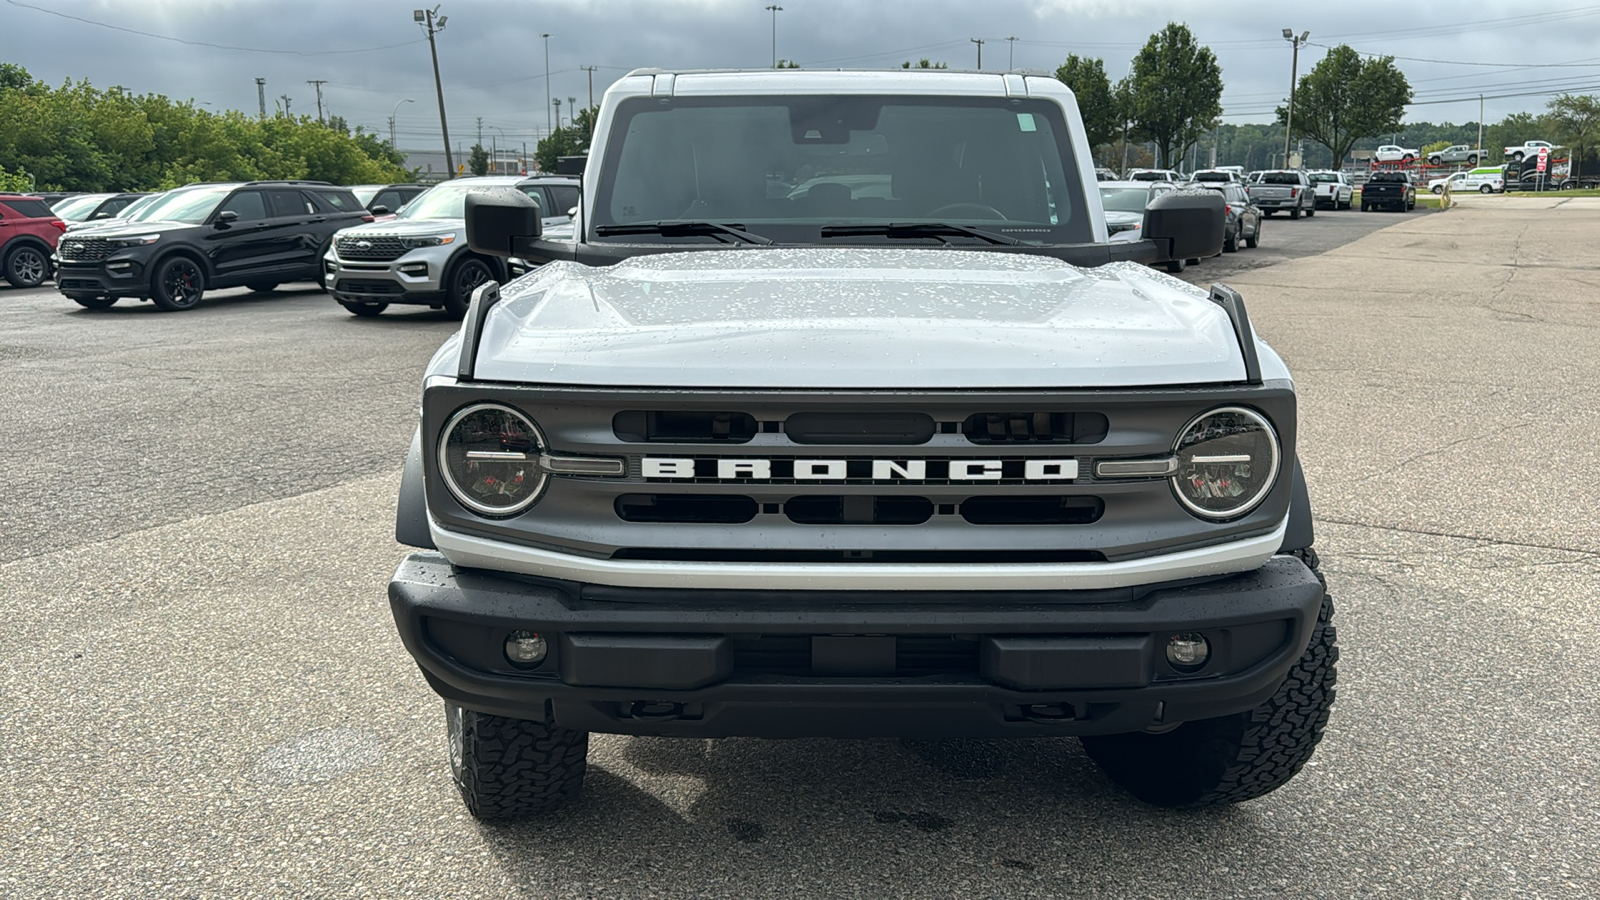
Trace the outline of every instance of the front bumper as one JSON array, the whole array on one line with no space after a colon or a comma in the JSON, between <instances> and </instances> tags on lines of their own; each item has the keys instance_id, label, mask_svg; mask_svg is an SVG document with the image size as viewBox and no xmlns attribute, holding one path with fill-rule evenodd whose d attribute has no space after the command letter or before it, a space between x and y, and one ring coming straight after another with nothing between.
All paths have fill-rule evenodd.
<instances>
[{"instance_id":1,"label":"front bumper","mask_svg":"<svg viewBox=\"0 0 1600 900\"><path fill-rule=\"evenodd\" d=\"M445 272L457 247L446 245L439 248L425 248L410 250L397 259L389 261L343 260L331 248L323 259L325 282L328 291L338 300L348 302L442 305L447 292L443 282Z\"/></svg>"},{"instance_id":2,"label":"front bumper","mask_svg":"<svg viewBox=\"0 0 1600 900\"><path fill-rule=\"evenodd\" d=\"M389 586L390 605L403 641L438 694L468 709L596 732L704 737L1035 736L1131 732L1247 710L1269 699L1307 644L1324 594L1318 579L1298 558L1278 555L1254 571L1207 581L1097 591L945 592L705 591L600 587L456 568L438 553L415 553L402 563ZM1166 639L1182 631L1205 634L1213 655L1198 671L1180 672L1165 660ZM537 667L520 669L504 657L504 641L512 631L534 631L545 637L549 653Z\"/></svg>"},{"instance_id":3,"label":"front bumper","mask_svg":"<svg viewBox=\"0 0 1600 900\"><path fill-rule=\"evenodd\" d=\"M63 294L118 297L145 297L150 293L144 257L128 253L114 253L105 259L92 262L73 262L54 259L57 287Z\"/></svg>"}]
</instances>

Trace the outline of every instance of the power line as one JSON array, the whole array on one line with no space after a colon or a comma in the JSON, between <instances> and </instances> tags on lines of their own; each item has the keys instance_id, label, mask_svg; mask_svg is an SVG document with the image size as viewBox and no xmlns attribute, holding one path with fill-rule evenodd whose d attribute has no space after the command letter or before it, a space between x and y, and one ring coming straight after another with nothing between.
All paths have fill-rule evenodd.
<instances>
[{"instance_id":1,"label":"power line","mask_svg":"<svg viewBox=\"0 0 1600 900\"><path fill-rule=\"evenodd\" d=\"M193 46L201 46L234 51L304 56L347 54L362 53L393 49L421 42L413 41L376 47L340 50L305 51L258 48L224 45L202 41L191 40L153 33L111 24L36 6L14 0L3 0L10 5L108 29Z\"/></svg>"}]
</instances>

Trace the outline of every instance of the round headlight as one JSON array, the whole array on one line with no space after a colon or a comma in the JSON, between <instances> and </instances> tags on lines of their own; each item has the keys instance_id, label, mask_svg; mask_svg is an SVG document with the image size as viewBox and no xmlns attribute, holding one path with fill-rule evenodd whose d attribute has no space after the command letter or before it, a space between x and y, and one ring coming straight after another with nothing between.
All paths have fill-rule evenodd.
<instances>
[{"instance_id":1,"label":"round headlight","mask_svg":"<svg viewBox=\"0 0 1600 900\"><path fill-rule=\"evenodd\" d=\"M1182 433L1175 448L1179 468L1172 479L1173 491L1184 506L1198 516L1217 520L1237 517L1250 511L1266 497L1274 483L1280 467L1280 452L1277 437L1264 417L1249 409L1230 407L1210 411L1192 421Z\"/></svg>"},{"instance_id":2,"label":"round headlight","mask_svg":"<svg viewBox=\"0 0 1600 900\"><path fill-rule=\"evenodd\" d=\"M538 499L547 478L539 467L539 453L545 447L542 435L532 420L516 410L498 404L482 403L463 408L450 419L441 436L438 449L439 466L445 482L451 492L462 505L481 515L499 517L514 515L527 509Z\"/></svg>"}]
</instances>

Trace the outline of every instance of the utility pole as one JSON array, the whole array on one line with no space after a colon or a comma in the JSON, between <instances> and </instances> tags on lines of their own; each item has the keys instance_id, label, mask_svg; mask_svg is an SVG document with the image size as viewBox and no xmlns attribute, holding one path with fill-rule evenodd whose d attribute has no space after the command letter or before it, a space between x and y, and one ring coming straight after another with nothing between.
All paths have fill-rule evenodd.
<instances>
[{"instance_id":1,"label":"utility pole","mask_svg":"<svg viewBox=\"0 0 1600 900\"><path fill-rule=\"evenodd\" d=\"M414 11L414 21L423 26L427 33L434 72L443 141L446 156L447 180L456 177L456 169L451 149L437 55L435 38L436 32L444 30L448 16L439 16L437 6L430 10L418 9Z\"/></svg>"},{"instance_id":2,"label":"utility pole","mask_svg":"<svg viewBox=\"0 0 1600 900\"><path fill-rule=\"evenodd\" d=\"M1306 42L1309 36L1309 31L1303 31L1299 36L1295 36L1290 28L1284 28L1281 33L1284 39L1290 41L1293 45L1291 88L1287 110L1284 149L1284 167L1288 169L1288 156L1290 147L1295 94L1298 75L1298 48Z\"/></svg>"},{"instance_id":3,"label":"utility pole","mask_svg":"<svg viewBox=\"0 0 1600 900\"><path fill-rule=\"evenodd\" d=\"M776 45L776 21L777 13L783 10L781 6L774 4L764 8L772 13L772 66L775 70L777 66Z\"/></svg>"},{"instance_id":4,"label":"utility pole","mask_svg":"<svg viewBox=\"0 0 1600 900\"><path fill-rule=\"evenodd\" d=\"M1018 39L1016 36L1004 38L1008 43L1008 71L1014 70L1014 51L1015 43Z\"/></svg>"},{"instance_id":5,"label":"utility pole","mask_svg":"<svg viewBox=\"0 0 1600 900\"><path fill-rule=\"evenodd\" d=\"M560 107L561 101L559 97L552 99L555 118L555 128L560 130L561 126Z\"/></svg>"},{"instance_id":6,"label":"utility pole","mask_svg":"<svg viewBox=\"0 0 1600 900\"><path fill-rule=\"evenodd\" d=\"M319 124L325 124L323 112L322 95L322 85L326 83L326 80L308 80L306 83L313 85L315 89Z\"/></svg>"},{"instance_id":7,"label":"utility pole","mask_svg":"<svg viewBox=\"0 0 1600 900\"><path fill-rule=\"evenodd\" d=\"M973 38L969 40L977 45L977 68L980 72L982 69L982 47L986 40Z\"/></svg>"},{"instance_id":8,"label":"utility pole","mask_svg":"<svg viewBox=\"0 0 1600 900\"><path fill-rule=\"evenodd\" d=\"M1477 147L1476 147L1480 163L1483 161L1483 144L1484 122L1484 95L1480 93L1480 102L1479 131Z\"/></svg>"},{"instance_id":9,"label":"utility pole","mask_svg":"<svg viewBox=\"0 0 1600 900\"><path fill-rule=\"evenodd\" d=\"M478 146L481 146L482 129L482 117L476 117L476 132L477 138L476 142Z\"/></svg>"},{"instance_id":10,"label":"utility pole","mask_svg":"<svg viewBox=\"0 0 1600 900\"><path fill-rule=\"evenodd\" d=\"M551 100L549 70L549 39L552 35L549 33L542 33L542 37L544 41L544 51L545 83L547 95L547 131L553 131L550 114L551 106Z\"/></svg>"},{"instance_id":11,"label":"utility pole","mask_svg":"<svg viewBox=\"0 0 1600 900\"><path fill-rule=\"evenodd\" d=\"M286 94L280 95L280 99L283 101L284 115L286 118L291 116L290 112L291 98Z\"/></svg>"},{"instance_id":12,"label":"utility pole","mask_svg":"<svg viewBox=\"0 0 1600 900\"><path fill-rule=\"evenodd\" d=\"M598 66L590 65L588 66L581 66L580 68L588 73L589 108L592 110L594 107L593 88L593 75Z\"/></svg>"},{"instance_id":13,"label":"utility pole","mask_svg":"<svg viewBox=\"0 0 1600 900\"><path fill-rule=\"evenodd\" d=\"M265 97L264 91L265 83L265 78L261 77L254 78L258 91L258 101L260 118L264 120L266 118Z\"/></svg>"}]
</instances>

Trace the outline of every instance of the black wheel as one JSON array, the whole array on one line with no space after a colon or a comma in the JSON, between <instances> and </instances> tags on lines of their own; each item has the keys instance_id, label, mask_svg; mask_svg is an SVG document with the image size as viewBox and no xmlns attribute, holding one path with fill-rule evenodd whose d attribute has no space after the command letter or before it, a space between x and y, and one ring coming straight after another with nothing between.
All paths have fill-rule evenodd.
<instances>
[{"instance_id":1,"label":"black wheel","mask_svg":"<svg viewBox=\"0 0 1600 900\"><path fill-rule=\"evenodd\" d=\"M1308 217L1314 217L1318 208L1314 204L1310 207L1306 209L1305 214Z\"/></svg>"},{"instance_id":2,"label":"black wheel","mask_svg":"<svg viewBox=\"0 0 1600 900\"><path fill-rule=\"evenodd\" d=\"M1197 807L1240 802L1263 796L1288 782L1310 759L1323 734L1336 693L1338 651L1331 599L1325 594L1309 646L1272 698L1253 710L1229 716L1185 723L1167 732L1082 737L1086 752L1114 782L1145 802L1164 807Z\"/></svg>"},{"instance_id":3,"label":"black wheel","mask_svg":"<svg viewBox=\"0 0 1600 900\"><path fill-rule=\"evenodd\" d=\"M1404 154L1401 160L1402 163L1407 163L1412 161L1415 157L1411 154Z\"/></svg>"},{"instance_id":4,"label":"black wheel","mask_svg":"<svg viewBox=\"0 0 1600 900\"><path fill-rule=\"evenodd\" d=\"M1475 155L1469 155L1467 162L1469 166L1473 167L1477 166L1478 160L1478 156L1474 154Z\"/></svg>"},{"instance_id":5,"label":"black wheel","mask_svg":"<svg viewBox=\"0 0 1600 900\"><path fill-rule=\"evenodd\" d=\"M1429 157L1429 164L1434 166L1438 166L1442 164L1442 158L1436 155Z\"/></svg>"},{"instance_id":6,"label":"black wheel","mask_svg":"<svg viewBox=\"0 0 1600 900\"><path fill-rule=\"evenodd\" d=\"M353 302L340 300L340 305L353 314L360 317L374 317L379 315L387 308L388 304L379 302Z\"/></svg>"},{"instance_id":7,"label":"black wheel","mask_svg":"<svg viewBox=\"0 0 1600 900\"><path fill-rule=\"evenodd\" d=\"M1302 215L1302 208L1298 205L1289 211L1289 215L1291 219L1299 219Z\"/></svg>"},{"instance_id":8,"label":"black wheel","mask_svg":"<svg viewBox=\"0 0 1600 900\"><path fill-rule=\"evenodd\" d=\"M1185 268L1185 261L1181 259L1168 260L1165 264L1166 271L1174 274L1183 272Z\"/></svg>"},{"instance_id":9,"label":"black wheel","mask_svg":"<svg viewBox=\"0 0 1600 900\"><path fill-rule=\"evenodd\" d=\"M1245 247L1253 249L1258 247L1260 236L1261 221L1258 219L1254 232L1244 239Z\"/></svg>"},{"instance_id":10,"label":"black wheel","mask_svg":"<svg viewBox=\"0 0 1600 900\"><path fill-rule=\"evenodd\" d=\"M1360 211L1365 212L1371 210L1369 205L1366 201L1362 201L1360 208Z\"/></svg>"},{"instance_id":11,"label":"black wheel","mask_svg":"<svg viewBox=\"0 0 1600 900\"><path fill-rule=\"evenodd\" d=\"M278 282L249 282L246 286L251 292L264 293L270 292L278 286Z\"/></svg>"},{"instance_id":12,"label":"black wheel","mask_svg":"<svg viewBox=\"0 0 1600 900\"><path fill-rule=\"evenodd\" d=\"M324 258L333 246L333 238L329 237L317 251L316 260L317 269L315 279L321 289L327 292L328 288L327 279L327 264Z\"/></svg>"},{"instance_id":13,"label":"black wheel","mask_svg":"<svg viewBox=\"0 0 1600 900\"><path fill-rule=\"evenodd\" d=\"M474 289L492 279L493 274L487 263L479 259L468 257L459 260L452 268L446 280L448 287L444 306L447 312L458 319L466 314Z\"/></svg>"},{"instance_id":14,"label":"black wheel","mask_svg":"<svg viewBox=\"0 0 1600 900\"><path fill-rule=\"evenodd\" d=\"M73 301L87 309L94 310L101 310L108 309L116 303L118 298L92 295L66 295Z\"/></svg>"},{"instance_id":15,"label":"black wheel","mask_svg":"<svg viewBox=\"0 0 1600 900\"><path fill-rule=\"evenodd\" d=\"M536 722L507 718L465 710L446 701L447 730L452 777L471 815L484 820L511 820L549 812L575 800L580 794L585 771L588 733Z\"/></svg>"},{"instance_id":16,"label":"black wheel","mask_svg":"<svg viewBox=\"0 0 1600 900\"><path fill-rule=\"evenodd\" d=\"M1480 186L1479 192L1483 194L1491 194L1493 190L1492 186L1488 184L1484 184Z\"/></svg>"},{"instance_id":17,"label":"black wheel","mask_svg":"<svg viewBox=\"0 0 1600 900\"><path fill-rule=\"evenodd\" d=\"M1223 247L1224 252L1232 253L1238 251L1243 227L1241 222L1233 229L1225 236Z\"/></svg>"},{"instance_id":18,"label":"black wheel","mask_svg":"<svg viewBox=\"0 0 1600 900\"><path fill-rule=\"evenodd\" d=\"M18 288L33 288L43 283L50 274L50 264L45 252L34 246L26 244L15 247L5 255L3 269L4 277L11 286Z\"/></svg>"},{"instance_id":19,"label":"black wheel","mask_svg":"<svg viewBox=\"0 0 1600 900\"><path fill-rule=\"evenodd\" d=\"M175 256L167 259L158 266L150 286L152 299L157 307L165 311L177 311L193 309L200 301L205 288L205 276L197 263L187 257Z\"/></svg>"}]
</instances>

